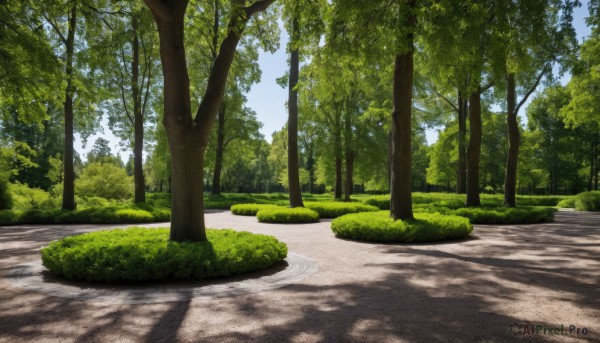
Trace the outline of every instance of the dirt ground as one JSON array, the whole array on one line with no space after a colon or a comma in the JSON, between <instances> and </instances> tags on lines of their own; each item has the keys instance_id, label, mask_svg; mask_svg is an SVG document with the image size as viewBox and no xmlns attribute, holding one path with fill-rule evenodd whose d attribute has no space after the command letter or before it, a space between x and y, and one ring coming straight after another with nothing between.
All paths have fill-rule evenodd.
<instances>
[{"instance_id":1,"label":"dirt ground","mask_svg":"<svg viewBox=\"0 0 600 343\"><path fill-rule=\"evenodd\" d=\"M19 288L9 282L7 275L16 265L39 259L38 249L50 241L70 234L113 227L84 225L0 227L0 342L365 342L600 342L600 213L578 212L558 212L554 223L531 225L476 225L471 239L440 244L387 245L355 242L334 238L329 221L313 224L291 225L261 224L253 217L234 216L227 212L206 213L207 226L217 228L231 228L273 235L288 244L289 251L309 257L319 262L319 271L299 282L275 290L221 298L191 300L153 304L109 305L56 297Z\"/></svg>"}]
</instances>

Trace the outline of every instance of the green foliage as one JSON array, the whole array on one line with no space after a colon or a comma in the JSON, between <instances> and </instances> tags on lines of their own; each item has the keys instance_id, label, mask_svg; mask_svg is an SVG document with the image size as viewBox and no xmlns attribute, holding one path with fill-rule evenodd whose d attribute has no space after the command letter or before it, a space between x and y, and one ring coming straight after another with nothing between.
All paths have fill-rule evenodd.
<instances>
[{"instance_id":1,"label":"green foliage","mask_svg":"<svg viewBox=\"0 0 600 343\"><path fill-rule=\"evenodd\" d=\"M319 221L319 213L310 209L297 207L298 208L277 207L259 210L256 215L260 222L279 223L310 223Z\"/></svg>"},{"instance_id":2,"label":"green foliage","mask_svg":"<svg viewBox=\"0 0 600 343\"><path fill-rule=\"evenodd\" d=\"M169 230L165 228L158 229L133 227L125 230L119 229L95 232L68 237L51 243L40 251L43 265L53 273L75 280L112 283L117 282L162 280L169 279L192 279L196 280L234 275L264 269L284 259L287 255L287 246L271 236L226 230L207 230L208 242L169 242Z\"/></svg>"},{"instance_id":3,"label":"green foliage","mask_svg":"<svg viewBox=\"0 0 600 343\"><path fill-rule=\"evenodd\" d=\"M141 204L128 206L124 205L118 206L84 208L83 207L74 211L65 211L57 208L51 209L6 210L0 211L0 225L41 224L58 224L62 223L95 224L147 223L150 222L164 222L170 220L170 210Z\"/></svg>"},{"instance_id":4,"label":"green foliage","mask_svg":"<svg viewBox=\"0 0 600 343\"><path fill-rule=\"evenodd\" d=\"M591 192L585 192L578 194L574 197L575 206L576 210L581 211L600 211L600 191L593 191Z\"/></svg>"},{"instance_id":5,"label":"green foliage","mask_svg":"<svg viewBox=\"0 0 600 343\"><path fill-rule=\"evenodd\" d=\"M13 209L19 210L36 209L51 209L60 206L58 198L53 196L49 193L37 188L30 188L27 184L11 183L8 187L13 199Z\"/></svg>"},{"instance_id":6,"label":"green foliage","mask_svg":"<svg viewBox=\"0 0 600 343\"><path fill-rule=\"evenodd\" d=\"M438 241L463 238L467 237L472 231L472 226L468 219L453 215L444 215L437 213L415 213L415 219L406 221L398 220L394 221L389 215L389 211L380 211L344 215L333 220L331 226L332 230L337 237L376 242L392 242L405 243Z\"/></svg>"},{"instance_id":7,"label":"green foliage","mask_svg":"<svg viewBox=\"0 0 600 343\"><path fill-rule=\"evenodd\" d=\"M277 207L279 206L268 204L238 204L231 206L231 212L236 215L250 216L254 216L261 210Z\"/></svg>"},{"instance_id":8,"label":"green foliage","mask_svg":"<svg viewBox=\"0 0 600 343\"><path fill-rule=\"evenodd\" d=\"M375 206L358 203L350 202L305 202L304 204L306 208L313 210L318 212L320 218L336 218L343 215L350 213L367 212L372 212L380 210Z\"/></svg>"},{"instance_id":9,"label":"green foliage","mask_svg":"<svg viewBox=\"0 0 600 343\"><path fill-rule=\"evenodd\" d=\"M502 207L482 207L480 208L462 208L450 211L449 213L460 216L467 217L473 224L520 224L535 223L552 222L554 219L554 213L557 209L550 207L518 207L514 208Z\"/></svg>"},{"instance_id":10,"label":"green foliage","mask_svg":"<svg viewBox=\"0 0 600 343\"><path fill-rule=\"evenodd\" d=\"M11 209L13 205L13 201L11 193L9 189L9 185L7 177L1 173L0 174L0 210Z\"/></svg>"},{"instance_id":11,"label":"green foliage","mask_svg":"<svg viewBox=\"0 0 600 343\"><path fill-rule=\"evenodd\" d=\"M570 197L560 201L557 205L558 208L574 208L576 207L575 203L576 203L575 197Z\"/></svg>"},{"instance_id":12,"label":"green foliage","mask_svg":"<svg viewBox=\"0 0 600 343\"><path fill-rule=\"evenodd\" d=\"M413 204L417 207L424 204L433 204L437 206L445 207L453 209L457 209L463 207L465 203L465 195L450 193L423 193L415 192L413 195ZM556 206L561 200L569 198L569 196L517 196L517 204L523 206ZM390 195L381 195L367 198L363 200L365 204L373 205L383 210L388 210L390 205ZM504 197L500 194L493 195L489 194L482 194L481 198L483 206L502 206Z\"/></svg>"},{"instance_id":13,"label":"green foliage","mask_svg":"<svg viewBox=\"0 0 600 343\"><path fill-rule=\"evenodd\" d=\"M82 196L90 197L95 196L110 199L126 199L130 198L133 192L133 179L129 177L124 169L111 163L100 163L94 162L85 167L81 176L75 183L77 193Z\"/></svg>"}]
</instances>

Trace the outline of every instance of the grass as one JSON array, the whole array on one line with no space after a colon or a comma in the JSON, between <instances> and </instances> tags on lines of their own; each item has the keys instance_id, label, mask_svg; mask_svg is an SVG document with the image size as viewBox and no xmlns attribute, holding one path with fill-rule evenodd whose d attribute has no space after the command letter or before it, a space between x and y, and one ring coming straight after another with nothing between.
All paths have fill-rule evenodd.
<instances>
[{"instance_id":1,"label":"grass","mask_svg":"<svg viewBox=\"0 0 600 343\"><path fill-rule=\"evenodd\" d=\"M287 246L271 236L226 230L207 230L208 242L169 242L169 228L156 229L134 227L127 229L100 231L67 237L51 243L40 251L43 265L55 274L73 280L112 283L132 281L148 281L174 279L192 279L197 280L234 275L264 269L284 259L287 255Z\"/></svg>"},{"instance_id":2,"label":"grass","mask_svg":"<svg viewBox=\"0 0 600 343\"><path fill-rule=\"evenodd\" d=\"M472 226L467 218L453 215L444 215L437 213L415 213L414 220L394 220L389 217L389 211L380 211L376 212L368 212L344 215L333 220L331 227L337 237L347 238L357 240L375 242L384 242L407 243L440 241L467 237L472 231Z\"/></svg>"}]
</instances>

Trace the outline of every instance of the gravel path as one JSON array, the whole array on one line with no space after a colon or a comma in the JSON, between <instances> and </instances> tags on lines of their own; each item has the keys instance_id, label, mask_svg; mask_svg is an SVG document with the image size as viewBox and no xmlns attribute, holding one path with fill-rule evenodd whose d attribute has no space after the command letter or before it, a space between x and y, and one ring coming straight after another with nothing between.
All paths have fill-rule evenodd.
<instances>
[{"instance_id":1,"label":"gravel path","mask_svg":"<svg viewBox=\"0 0 600 343\"><path fill-rule=\"evenodd\" d=\"M255 293L209 297L186 296L185 292L194 292L194 284L159 285L163 288L177 289L178 301L136 304L117 302L98 302L68 298L16 285L9 275L18 266L39 260L38 248L52 240L72 234L114 227L92 225L0 227L0 342L197 342L480 342L600 342L600 213L578 212L558 212L555 223L534 225L476 225L472 240L439 244L387 245L355 242L334 238L327 221L314 224L290 225L261 224L253 217L234 216L227 212L206 213L207 226L217 228L231 228L273 235L288 244L290 252L314 260L318 265L318 271L286 286ZM213 282L221 286L229 282L244 282L238 279Z\"/></svg>"}]
</instances>

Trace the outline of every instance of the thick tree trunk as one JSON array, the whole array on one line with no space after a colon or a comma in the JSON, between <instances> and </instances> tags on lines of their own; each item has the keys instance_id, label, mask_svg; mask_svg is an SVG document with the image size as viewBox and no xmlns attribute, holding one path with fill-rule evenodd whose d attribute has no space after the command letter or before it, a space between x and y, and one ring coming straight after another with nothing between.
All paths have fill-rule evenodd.
<instances>
[{"instance_id":1,"label":"thick tree trunk","mask_svg":"<svg viewBox=\"0 0 600 343\"><path fill-rule=\"evenodd\" d=\"M172 206L170 239L174 241L202 241L206 240L204 216L203 186L204 182L203 173L205 148L199 144L198 136L192 131L179 130L179 134L173 132L169 134L171 142L170 149L172 160Z\"/></svg>"},{"instance_id":2,"label":"thick tree trunk","mask_svg":"<svg viewBox=\"0 0 600 343\"><path fill-rule=\"evenodd\" d=\"M223 102L220 109L218 116L217 127L217 139L216 152L215 165L212 183L211 193L214 195L221 194L221 181L222 165L224 149L225 127L225 102Z\"/></svg>"},{"instance_id":3,"label":"thick tree trunk","mask_svg":"<svg viewBox=\"0 0 600 343\"><path fill-rule=\"evenodd\" d=\"M143 155L144 133L144 121L141 104L142 100L139 84L139 58L140 56L137 20L136 18L132 18L132 28L134 37L132 41L133 58L132 63L132 94L134 101L133 111L134 113L134 201L137 203L145 203L145 184L143 168Z\"/></svg>"},{"instance_id":4,"label":"thick tree trunk","mask_svg":"<svg viewBox=\"0 0 600 343\"><path fill-rule=\"evenodd\" d=\"M299 76L299 53L298 48L294 48L291 52L290 63L289 89L288 106L289 113L288 120L288 182L290 207L303 207L299 175L298 137L298 97L296 88ZM292 29L291 36L297 41L299 34L299 24L297 18L292 18Z\"/></svg>"},{"instance_id":5,"label":"thick tree trunk","mask_svg":"<svg viewBox=\"0 0 600 343\"><path fill-rule=\"evenodd\" d=\"M77 3L73 1L70 15L66 45L66 75L67 83L64 107L64 159L63 163L64 173L62 210L74 210L76 206L74 194L74 149L73 145L74 141L74 129L73 124L74 120L73 105L73 97L74 89L72 84L75 35L77 20Z\"/></svg>"},{"instance_id":6,"label":"thick tree trunk","mask_svg":"<svg viewBox=\"0 0 600 343\"><path fill-rule=\"evenodd\" d=\"M508 139L509 148L506 163L504 193L504 205L508 207L516 207L516 192L517 170L518 157L520 141L520 134L517 120L516 101L516 87L515 74L510 72L507 76L507 117Z\"/></svg>"},{"instance_id":7,"label":"thick tree trunk","mask_svg":"<svg viewBox=\"0 0 600 343\"><path fill-rule=\"evenodd\" d=\"M411 132L413 73L414 68L413 61L413 53L412 49L406 53L397 55L395 59L394 74L394 85L392 123L392 137L393 141L392 148L391 185L391 193L390 214L392 218L396 220L400 219L404 220L413 218L412 205L412 188L411 165L412 161L411 150ZM412 46L412 38L410 46Z\"/></svg>"},{"instance_id":8,"label":"thick tree trunk","mask_svg":"<svg viewBox=\"0 0 600 343\"><path fill-rule=\"evenodd\" d=\"M172 205L170 239L174 241L202 241L206 239L203 211L203 172L204 148L201 144L199 131L193 122L192 117L188 74L184 46L184 10L180 9L176 14L155 13L153 8L153 13L158 26L164 86L164 117L163 122L168 140L171 158L171 169L170 188L172 196Z\"/></svg>"},{"instance_id":9,"label":"thick tree trunk","mask_svg":"<svg viewBox=\"0 0 600 343\"><path fill-rule=\"evenodd\" d=\"M163 72L164 110L163 122L167 135L171 154L172 176L171 182L172 192L172 206L170 239L176 241L201 241L206 240L203 212L204 208L203 197L203 177L204 155L212 127L223 98L228 75L238 43L248 20L254 14L267 8L275 0L267 0L256 2L248 7L238 6L230 13L227 35L221 44L217 57L212 65L205 92L195 117L192 119L189 80L184 45L184 21L188 0L173 1L145 0L152 13L158 29L160 42L160 52Z\"/></svg>"},{"instance_id":10,"label":"thick tree trunk","mask_svg":"<svg viewBox=\"0 0 600 343\"><path fill-rule=\"evenodd\" d=\"M477 207L481 206L479 190L479 166L481 150L482 134L481 105L480 92L476 91L471 94L469 101L469 112L470 136L467 153L467 191L466 206L471 207Z\"/></svg>"},{"instance_id":11,"label":"thick tree trunk","mask_svg":"<svg viewBox=\"0 0 600 343\"><path fill-rule=\"evenodd\" d=\"M346 169L345 178L344 197L344 201L350 202L351 200L350 196L353 194L353 171L356 152L348 149L345 155L345 165Z\"/></svg>"},{"instance_id":12,"label":"thick tree trunk","mask_svg":"<svg viewBox=\"0 0 600 343\"><path fill-rule=\"evenodd\" d=\"M463 92L459 90L458 95L458 157L456 190L457 194L466 194L466 170L467 166L466 149L465 145L466 143L466 122L468 106L467 105L467 100Z\"/></svg>"}]
</instances>

